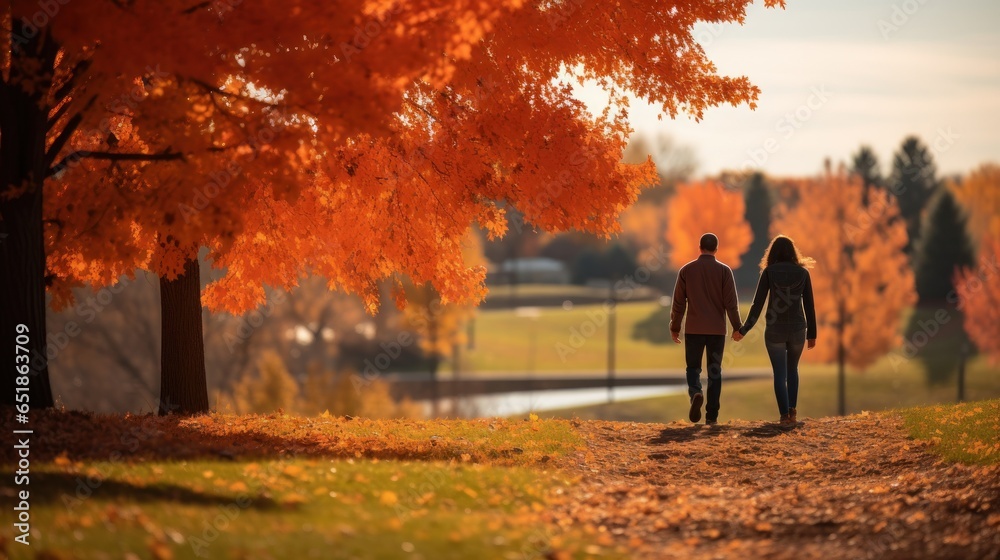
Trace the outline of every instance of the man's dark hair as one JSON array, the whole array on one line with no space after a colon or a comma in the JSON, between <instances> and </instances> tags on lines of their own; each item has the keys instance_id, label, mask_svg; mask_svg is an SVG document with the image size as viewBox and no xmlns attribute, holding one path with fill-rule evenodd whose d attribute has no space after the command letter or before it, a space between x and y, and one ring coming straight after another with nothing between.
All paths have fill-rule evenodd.
<instances>
[{"instance_id":1,"label":"man's dark hair","mask_svg":"<svg viewBox=\"0 0 1000 560\"><path fill-rule=\"evenodd\" d=\"M710 233L706 233L700 238L700 242L699 246L701 250L711 252L716 252L718 248L719 241L717 235Z\"/></svg>"}]
</instances>

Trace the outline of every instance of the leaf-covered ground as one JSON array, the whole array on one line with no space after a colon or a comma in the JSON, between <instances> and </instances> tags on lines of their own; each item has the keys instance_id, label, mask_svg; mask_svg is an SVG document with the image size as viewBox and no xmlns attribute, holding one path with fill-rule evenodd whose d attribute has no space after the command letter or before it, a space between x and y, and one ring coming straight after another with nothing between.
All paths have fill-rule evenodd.
<instances>
[{"instance_id":1,"label":"leaf-covered ground","mask_svg":"<svg viewBox=\"0 0 1000 560\"><path fill-rule=\"evenodd\" d=\"M32 468L32 548L14 543L9 507L0 512L0 555L31 559L44 549L49 558L503 558L507 559L619 557L684 558L1000 558L1000 400L965 405L806 421L791 431L764 422L733 422L710 428L703 425L523 420L411 421L212 415L190 418L91 415L68 412L46 412L33 415ZM6 504L14 498L11 477L1 479L0 490ZM13 465L13 448L0 448L0 465ZM952 463L942 456L978 464Z\"/></svg>"},{"instance_id":2,"label":"leaf-covered ground","mask_svg":"<svg viewBox=\"0 0 1000 560\"><path fill-rule=\"evenodd\" d=\"M713 427L685 423L659 424L584 422L577 427L587 438L587 449L572 467L585 475L568 502L556 508L550 518L564 527L581 524L600 527L631 548L635 556L658 558L820 558L825 559L1000 558L1000 400L983 403L900 413L868 414L805 421L791 431L764 422L734 422ZM938 442L910 439L902 414L955 425L964 420L963 429L944 428L950 441L958 441L968 431L964 448L986 466L944 462L936 455Z\"/></svg>"}]
</instances>

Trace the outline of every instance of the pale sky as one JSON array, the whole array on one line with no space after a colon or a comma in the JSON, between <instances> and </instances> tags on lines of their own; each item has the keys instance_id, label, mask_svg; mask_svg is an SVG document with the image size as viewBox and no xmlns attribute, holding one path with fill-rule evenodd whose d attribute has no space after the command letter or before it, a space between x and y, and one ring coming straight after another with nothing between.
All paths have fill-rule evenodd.
<instances>
[{"instance_id":1,"label":"pale sky","mask_svg":"<svg viewBox=\"0 0 1000 560\"><path fill-rule=\"evenodd\" d=\"M745 26L699 27L695 32L722 75L746 75L762 90L757 109L721 107L708 110L700 123L685 116L657 120L658 109L634 100L629 117L637 133L653 136L664 133L693 148L699 164L696 175L713 175L724 169L758 168L772 175L812 175L820 170L825 157L844 162L864 143L874 147L885 174L904 136L915 134L932 147L940 173L964 173L984 162L1000 160L1000 0L788 0L786 10L767 10L759 0L750 10ZM578 95L594 108L599 106L604 95L585 88Z\"/></svg>"}]
</instances>

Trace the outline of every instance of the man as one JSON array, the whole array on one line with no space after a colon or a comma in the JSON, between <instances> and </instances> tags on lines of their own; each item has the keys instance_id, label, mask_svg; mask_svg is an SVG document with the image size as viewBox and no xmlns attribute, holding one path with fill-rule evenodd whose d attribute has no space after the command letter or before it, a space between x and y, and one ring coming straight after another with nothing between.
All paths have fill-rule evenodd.
<instances>
[{"instance_id":1,"label":"man","mask_svg":"<svg viewBox=\"0 0 1000 560\"><path fill-rule=\"evenodd\" d=\"M707 232L700 239L701 254L699 258L686 264L679 270L673 296L670 326L672 340L679 345L682 320L687 309L685 336L686 374L691 405L689 415L690 421L697 423L701 418L701 406L705 400L700 379L702 359L707 350L707 363L708 377L707 386L708 398L705 412L707 425L717 424L720 405L721 385L721 368L726 336L726 318L727 314L734 333L734 340L739 341L743 336L738 332L741 326L735 282L732 269L715 258L719 242L717 236Z\"/></svg>"}]
</instances>

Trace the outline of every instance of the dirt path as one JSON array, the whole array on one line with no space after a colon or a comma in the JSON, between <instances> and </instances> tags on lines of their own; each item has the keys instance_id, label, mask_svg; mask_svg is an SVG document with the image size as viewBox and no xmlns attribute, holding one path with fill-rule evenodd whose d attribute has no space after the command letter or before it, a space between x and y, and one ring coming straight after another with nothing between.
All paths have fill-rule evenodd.
<instances>
[{"instance_id":1,"label":"dirt path","mask_svg":"<svg viewBox=\"0 0 1000 560\"><path fill-rule=\"evenodd\" d=\"M923 451L924 444L908 439L898 418L879 415L863 415L837 419L807 420L790 432L763 422L735 422L710 428L703 425L584 422L577 427L588 438L587 448L567 466L581 475L583 480L553 513L555 523L589 524L632 549L637 558L818 558L829 559L1000 558L1000 469L948 464Z\"/></svg>"}]
</instances>

